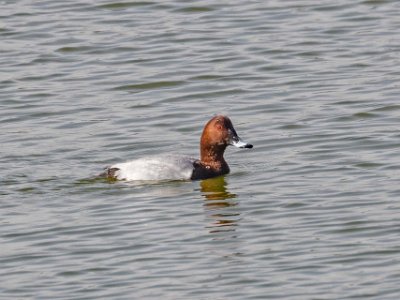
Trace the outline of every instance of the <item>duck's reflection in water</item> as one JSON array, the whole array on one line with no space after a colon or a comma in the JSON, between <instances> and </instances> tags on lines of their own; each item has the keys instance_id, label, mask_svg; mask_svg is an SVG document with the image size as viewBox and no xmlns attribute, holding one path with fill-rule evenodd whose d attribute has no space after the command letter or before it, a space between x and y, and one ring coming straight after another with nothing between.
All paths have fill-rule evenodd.
<instances>
[{"instance_id":1,"label":"duck's reflection in water","mask_svg":"<svg viewBox=\"0 0 400 300\"><path fill-rule=\"evenodd\" d=\"M236 200L236 194L230 193L227 189L227 183L224 176L203 180L200 183L201 190L202 194L205 199L204 206L206 210L208 219L211 219L209 224L205 227L208 228L210 233L218 233L235 231L235 228L240 220L240 214L237 207L238 203Z\"/></svg>"}]
</instances>

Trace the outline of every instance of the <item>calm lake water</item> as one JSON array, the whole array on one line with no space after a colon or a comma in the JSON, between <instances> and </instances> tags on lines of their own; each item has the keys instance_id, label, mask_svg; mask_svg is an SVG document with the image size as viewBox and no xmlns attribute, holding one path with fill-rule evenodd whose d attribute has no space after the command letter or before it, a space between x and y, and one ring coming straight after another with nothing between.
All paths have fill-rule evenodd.
<instances>
[{"instance_id":1,"label":"calm lake water","mask_svg":"<svg viewBox=\"0 0 400 300\"><path fill-rule=\"evenodd\" d=\"M398 299L400 292L400 104L399 99L400 77L400 2L395 0L319 1L298 0L276 1L53 1L5 0L0 3L0 127L0 225L0 299ZM200 133L206 121L218 112L230 116L239 135L255 147L250 150L228 149L226 156L232 174L212 180L144 183L110 182L92 179L107 165L147 155L172 152L197 156Z\"/></svg>"}]
</instances>

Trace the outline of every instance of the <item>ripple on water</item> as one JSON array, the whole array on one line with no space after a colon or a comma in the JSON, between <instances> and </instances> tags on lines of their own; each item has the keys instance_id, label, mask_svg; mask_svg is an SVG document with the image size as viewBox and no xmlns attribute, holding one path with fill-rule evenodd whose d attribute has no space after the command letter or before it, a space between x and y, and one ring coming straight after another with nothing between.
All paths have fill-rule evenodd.
<instances>
[{"instance_id":1,"label":"ripple on water","mask_svg":"<svg viewBox=\"0 0 400 300\"><path fill-rule=\"evenodd\" d=\"M398 118L398 1L321 2L297 1L244 2L240 3L127 1L61 2L44 0L40 2L3 2L0 28L2 75L1 79L0 120L2 128L0 153L1 235L2 243L0 276L4 298L66 299L132 298L201 299L323 299L354 298L396 299L399 293L398 282L399 147ZM204 181L139 183L108 181L94 178L106 165L147 155L170 152L197 156L200 134L205 122L216 113L229 114L239 135L256 146L249 152L228 147L225 157L231 168L231 175Z\"/></svg>"}]
</instances>

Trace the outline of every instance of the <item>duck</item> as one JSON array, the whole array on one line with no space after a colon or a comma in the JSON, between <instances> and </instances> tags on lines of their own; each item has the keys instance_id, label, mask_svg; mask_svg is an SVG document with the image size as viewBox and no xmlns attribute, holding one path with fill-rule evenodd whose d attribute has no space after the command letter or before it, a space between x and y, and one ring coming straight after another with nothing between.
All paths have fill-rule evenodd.
<instances>
[{"instance_id":1,"label":"duck","mask_svg":"<svg viewBox=\"0 0 400 300\"><path fill-rule=\"evenodd\" d=\"M216 115L209 120L204 127L200 140L200 160L189 156L173 154L164 154L144 157L129 161L115 164L107 167L101 176L113 180L136 181L151 181L174 180L201 180L229 174L230 169L224 158L224 153L227 147L231 145L240 148L253 148L253 145L243 141L238 135L229 117L222 115Z\"/></svg>"}]
</instances>

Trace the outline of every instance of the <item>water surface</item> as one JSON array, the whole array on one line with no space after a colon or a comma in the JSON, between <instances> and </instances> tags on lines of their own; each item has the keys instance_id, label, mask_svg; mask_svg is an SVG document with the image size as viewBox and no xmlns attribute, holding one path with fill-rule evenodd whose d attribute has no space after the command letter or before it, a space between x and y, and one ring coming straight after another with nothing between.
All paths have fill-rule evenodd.
<instances>
[{"instance_id":1,"label":"water surface","mask_svg":"<svg viewBox=\"0 0 400 300\"><path fill-rule=\"evenodd\" d=\"M398 36L400 5L398 1L214 1L19 1L2 1L0 17L0 80L1 246L0 297L4 299L244 299L397 299L399 294L400 263L399 142L400 105L398 100L400 48ZM226 156L232 173L224 177L204 181L143 183L109 182L92 179L107 165L146 155L171 152L198 156L198 141L204 123L216 113L229 114L240 136L256 147L248 151L228 149Z\"/></svg>"}]
</instances>

